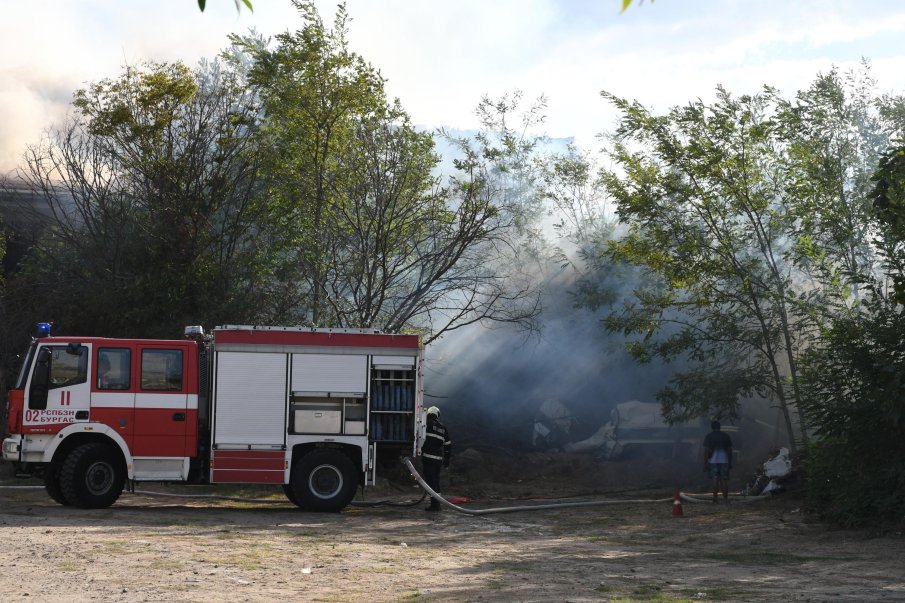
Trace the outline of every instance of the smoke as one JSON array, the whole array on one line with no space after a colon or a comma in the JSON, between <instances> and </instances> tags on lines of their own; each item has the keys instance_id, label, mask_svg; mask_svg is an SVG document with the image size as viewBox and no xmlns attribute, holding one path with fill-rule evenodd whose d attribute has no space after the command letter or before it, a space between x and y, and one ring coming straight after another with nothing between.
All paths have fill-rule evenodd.
<instances>
[{"instance_id":1,"label":"smoke","mask_svg":"<svg viewBox=\"0 0 905 603\"><path fill-rule=\"evenodd\" d=\"M57 81L48 81L38 77L27 77L20 74L16 75L5 72L0 75L0 115L7 116L0 121L0 174L8 174L23 164L22 158L28 146L40 143L40 133L54 124L62 123L66 115L74 86Z\"/></svg>"},{"instance_id":2,"label":"smoke","mask_svg":"<svg viewBox=\"0 0 905 603\"><path fill-rule=\"evenodd\" d=\"M570 293L575 285L575 272L561 271L547 282L540 333L532 335L504 326L494 328L477 325L447 334L426 350L425 390L429 401L443 408L445 421L465 432L456 436L457 441L467 440L482 444L523 447L529 444L535 414L544 400L557 399L573 412L577 427L574 438L587 437L607 421L614 405L629 400L654 402L656 392L665 385L674 368L658 363L639 365L625 351L623 337L606 333L601 323L607 308L596 312L575 307Z\"/></svg>"},{"instance_id":3,"label":"smoke","mask_svg":"<svg viewBox=\"0 0 905 603\"><path fill-rule=\"evenodd\" d=\"M632 297L637 273L631 270L615 270L608 275L597 275L613 295L613 305L594 310L576 304L575 295L582 273L575 251L563 239L557 242L574 265L562 270L558 262L551 261L535 274L545 284L539 335L520 332L510 326L475 325L448 333L426 349L425 388L428 403L439 405L460 451L469 447L525 450L530 447L535 419L541 405L548 400L558 401L572 412L573 427L568 437L572 443L590 437L611 419L612 409L626 401L657 403L656 394L667 385L674 374L687 368L683 361L638 363L625 349L626 339L621 333L609 333L601 323L607 314ZM777 426L781 417L766 399L741 400L740 411L742 418L731 425L734 439L745 445L745 459L754 462L766 458L766 450L787 444L787 437ZM701 438L709 429L709 416L701 421ZM668 445L657 452L669 454Z\"/></svg>"},{"instance_id":4,"label":"smoke","mask_svg":"<svg viewBox=\"0 0 905 603\"><path fill-rule=\"evenodd\" d=\"M658 362L639 364L624 350L624 338L620 335L607 333L600 321L606 311L594 312L573 307L569 290L574 281L566 276L559 276L548 289L540 336L530 336L507 327L491 328L476 325L447 335L426 349L425 376L426 403L439 406L459 452L471 447L481 449L528 450L531 446L534 419L540 406L547 400L558 400L572 412L574 422L569 438L574 442L588 438L611 419L611 412L617 404L633 400L656 404L656 393L667 384L671 375L682 367ZM748 399L741 402L741 419L733 424L726 422L739 451L739 461L751 471L768 456L768 450L787 445L787 437L780 427L781 415L766 399ZM672 458L673 450L667 446L645 452ZM705 418L701 423L700 438L708 431Z\"/></svg>"}]
</instances>

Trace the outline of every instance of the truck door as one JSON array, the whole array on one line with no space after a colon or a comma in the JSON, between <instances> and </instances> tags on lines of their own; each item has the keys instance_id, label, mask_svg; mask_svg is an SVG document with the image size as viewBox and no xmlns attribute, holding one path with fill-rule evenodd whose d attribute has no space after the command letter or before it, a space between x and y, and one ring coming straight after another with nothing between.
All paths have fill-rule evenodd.
<instances>
[{"instance_id":1,"label":"truck door","mask_svg":"<svg viewBox=\"0 0 905 603\"><path fill-rule=\"evenodd\" d=\"M134 347L127 344L99 347L96 352L91 396L92 420L107 424L123 437L131 450L133 446L135 405Z\"/></svg>"},{"instance_id":2,"label":"truck door","mask_svg":"<svg viewBox=\"0 0 905 603\"><path fill-rule=\"evenodd\" d=\"M55 433L67 425L77 421L89 421L90 385L88 381L88 369L90 353L89 346L77 343L42 345L38 348L34 368L26 388L23 418L23 433Z\"/></svg>"},{"instance_id":3,"label":"truck door","mask_svg":"<svg viewBox=\"0 0 905 603\"><path fill-rule=\"evenodd\" d=\"M138 457L186 457L195 455L194 440L187 436L195 431L189 427L187 363L188 355L186 348L177 345L155 344L140 344L139 349L138 388L135 395L135 414L133 444L134 455Z\"/></svg>"}]
</instances>

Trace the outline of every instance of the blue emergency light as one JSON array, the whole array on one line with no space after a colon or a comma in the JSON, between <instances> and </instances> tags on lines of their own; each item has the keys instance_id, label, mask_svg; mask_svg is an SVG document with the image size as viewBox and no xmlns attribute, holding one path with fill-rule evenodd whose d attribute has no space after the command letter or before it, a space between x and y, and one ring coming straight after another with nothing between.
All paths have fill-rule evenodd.
<instances>
[{"instance_id":1,"label":"blue emergency light","mask_svg":"<svg viewBox=\"0 0 905 603\"><path fill-rule=\"evenodd\" d=\"M46 322L42 322L36 324L35 335L37 337L46 337L50 336L51 332L52 323Z\"/></svg>"}]
</instances>

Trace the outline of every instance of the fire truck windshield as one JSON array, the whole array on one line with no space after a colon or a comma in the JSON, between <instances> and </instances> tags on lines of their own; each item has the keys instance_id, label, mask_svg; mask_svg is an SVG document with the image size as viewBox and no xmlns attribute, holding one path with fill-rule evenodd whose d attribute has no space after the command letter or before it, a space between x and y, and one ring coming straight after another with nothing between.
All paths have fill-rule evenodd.
<instances>
[{"instance_id":1,"label":"fire truck windshield","mask_svg":"<svg viewBox=\"0 0 905 603\"><path fill-rule=\"evenodd\" d=\"M37 342L32 340L15 383L14 388L17 389L23 389L27 380L28 373L34 357L37 346Z\"/></svg>"}]
</instances>

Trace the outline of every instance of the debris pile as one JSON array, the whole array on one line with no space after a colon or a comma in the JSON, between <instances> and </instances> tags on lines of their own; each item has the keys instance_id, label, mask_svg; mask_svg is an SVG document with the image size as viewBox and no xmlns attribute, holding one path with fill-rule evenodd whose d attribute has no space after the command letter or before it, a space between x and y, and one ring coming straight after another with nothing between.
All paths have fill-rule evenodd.
<instances>
[{"instance_id":1,"label":"debris pile","mask_svg":"<svg viewBox=\"0 0 905 603\"><path fill-rule=\"evenodd\" d=\"M774 451L767 461L763 463L762 468L745 487L742 494L754 496L782 491L784 484L794 477L788 448L783 447Z\"/></svg>"}]
</instances>

